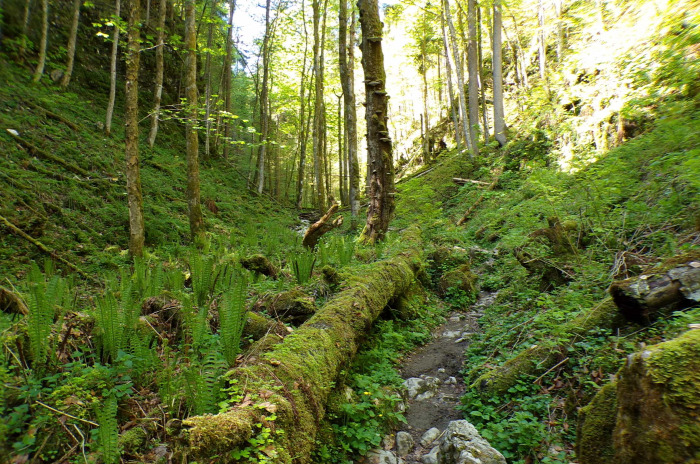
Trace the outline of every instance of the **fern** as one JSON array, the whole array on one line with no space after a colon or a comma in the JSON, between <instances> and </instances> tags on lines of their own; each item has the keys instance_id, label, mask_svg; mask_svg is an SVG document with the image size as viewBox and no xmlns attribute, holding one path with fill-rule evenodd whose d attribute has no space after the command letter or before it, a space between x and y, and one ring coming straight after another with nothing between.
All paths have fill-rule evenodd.
<instances>
[{"instance_id":1,"label":"fern","mask_svg":"<svg viewBox=\"0 0 700 464\"><path fill-rule=\"evenodd\" d=\"M203 256L193 251L190 257L190 269L192 281L192 289L195 296L195 301L199 307L208 303L214 288L218 275L218 271L215 258L212 256Z\"/></svg>"},{"instance_id":2,"label":"fern","mask_svg":"<svg viewBox=\"0 0 700 464\"><path fill-rule=\"evenodd\" d=\"M104 296L97 299L95 318L96 339L101 355L102 361L107 362L116 360L118 352L124 345L124 329L122 321L122 315L114 295L110 290L105 292Z\"/></svg>"},{"instance_id":3,"label":"fern","mask_svg":"<svg viewBox=\"0 0 700 464\"><path fill-rule=\"evenodd\" d=\"M223 296L218 307L219 313L219 338L224 357L229 366L233 366L236 358L240 350L240 340L245 323L246 315L246 309L245 304L247 293L247 283L243 276L240 276Z\"/></svg>"},{"instance_id":4,"label":"fern","mask_svg":"<svg viewBox=\"0 0 700 464\"><path fill-rule=\"evenodd\" d=\"M216 413L218 410L218 404L221 394L222 381L221 377L225 371L226 364L215 349L211 348L205 352L201 361L192 363L189 368L185 372L187 399L190 405L191 412L196 415L208 413Z\"/></svg>"},{"instance_id":5,"label":"fern","mask_svg":"<svg viewBox=\"0 0 700 464\"><path fill-rule=\"evenodd\" d=\"M117 399L113 394L104 399L102 407L97 409L96 414L99 426L98 431L99 447L102 454L102 458L105 464L117 464L120 459L120 454L118 448L118 436L117 409Z\"/></svg>"},{"instance_id":6,"label":"fern","mask_svg":"<svg viewBox=\"0 0 700 464\"><path fill-rule=\"evenodd\" d=\"M48 282L36 264L33 264L28 276L28 313L26 321L32 359L36 365L46 365L50 338L57 307L60 311L62 306L66 289L65 281L57 276L53 276Z\"/></svg>"},{"instance_id":7,"label":"fern","mask_svg":"<svg viewBox=\"0 0 700 464\"><path fill-rule=\"evenodd\" d=\"M311 277L316 260L316 255L313 251L303 250L296 253L290 258L292 269L298 284L302 285L309 281L310 277Z\"/></svg>"}]
</instances>

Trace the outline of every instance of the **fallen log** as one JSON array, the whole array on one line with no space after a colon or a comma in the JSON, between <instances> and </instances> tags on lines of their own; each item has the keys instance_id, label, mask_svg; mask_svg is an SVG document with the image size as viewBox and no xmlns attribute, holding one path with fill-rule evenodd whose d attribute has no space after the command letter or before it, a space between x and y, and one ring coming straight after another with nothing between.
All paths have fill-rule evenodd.
<instances>
[{"instance_id":1,"label":"fallen log","mask_svg":"<svg viewBox=\"0 0 700 464\"><path fill-rule=\"evenodd\" d=\"M484 191L480 196L465 213L460 219L457 223L458 226L462 225L469 220L471 215L486 197L486 192L493 190L497 184L503 171L502 167L497 169L494 174L494 180L488 185Z\"/></svg>"},{"instance_id":2,"label":"fallen log","mask_svg":"<svg viewBox=\"0 0 700 464\"><path fill-rule=\"evenodd\" d=\"M610 287L609 291L615 303L624 317L631 321L639 323L648 323L661 313L667 313L671 311L688 307L700 302L700 259L689 258L687 262L676 265L670 269L647 273L639 276L615 282Z\"/></svg>"},{"instance_id":3,"label":"fallen log","mask_svg":"<svg viewBox=\"0 0 700 464\"><path fill-rule=\"evenodd\" d=\"M192 417L183 422L184 427L180 451L182 460L196 460L200 462L236 462L231 455L249 445L248 440L267 428L272 445L267 450L273 462L280 464L306 464L311 462L310 456L332 386L357 350L368 329L389 302L408 290L415 281L415 276L420 267L420 251L418 231L403 233L404 242L411 240L416 244L411 250L394 258L367 266L347 279L344 290L333 298L310 319L269 351L260 356L258 362L233 369L227 376L236 387L236 396L243 399L224 413Z\"/></svg>"},{"instance_id":4,"label":"fallen log","mask_svg":"<svg viewBox=\"0 0 700 464\"><path fill-rule=\"evenodd\" d=\"M592 309L581 314L562 326L548 339L529 347L510 360L480 376L471 386L485 396L502 394L515 384L520 377L528 375L535 376L545 372L566 358L567 348L573 345L587 335L588 331L594 328L612 329L623 325L623 320L619 317L616 306L611 299L606 299Z\"/></svg>"},{"instance_id":5,"label":"fallen log","mask_svg":"<svg viewBox=\"0 0 700 464\"><path fill-rule=\"evenodd\" d=\"M468 183L470 183L478 185L486 186L491 185L487 182L471 179L457 178L456 177L452 179L453 182L459 185L465 185Z\"/></svg>"},{"instance_id":6,"label":"fallen log","mask_svg":"<svg viewBox=\"0 0 700 464\"><path fill-rule=\"evenodd\" d=\"M0 311L10 314L14 314L27 315L28 311L27 307L20 297L15 293L9 290L4 287L0 287Z\"/></svg>"},{"instance_id":7,"label":"fallen log","mask_svg":"<svg viewBox=\"0 0 700 464\"><path fill-rule=\"evenodd\" d=\"M317 222L310 226L304 235L302 242L303 246L310 249L314 249L322 236L328 232L342 225L343 221L343 217L341 216L337 218L333 221L329 222L330 218L338 211L339 206L336 202Z\"/></svg>"}]
</instances>

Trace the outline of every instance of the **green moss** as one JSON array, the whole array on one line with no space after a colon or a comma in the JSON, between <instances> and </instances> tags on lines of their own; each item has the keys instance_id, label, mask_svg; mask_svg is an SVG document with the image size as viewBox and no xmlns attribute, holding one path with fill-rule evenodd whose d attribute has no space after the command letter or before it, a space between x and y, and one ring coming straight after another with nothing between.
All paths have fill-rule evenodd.
<instances>
[{"instance_id":1,"label":"green moss","mask_svg":"<svg viewBox=\"0 0 700 464\"><path fill-rule=\"evenodd\" d=\"M643 352L632 355L620 372L618 392L619 417L614 436L616 452L616 462L623 464L682 463L700 459L700 419L698 408L700 401L700 330L690 330L676 339L653 346Z\"/></svg>"},{"instance_id":2,"label":"green moss","mask_svg":"<svg viewBox=\"0 0 700 464\"><path fill-rule=\"evenodd\" d=\"M477 277L470 269L468 264L464 264L458 268L447 272L440 277L437 290L439 295L443 297L450 295L450 293L461 293L469 297L474 298L478 292Z\"/></svg>"},{"instance_id":3,"label":"green moss","mask_svg":"<svg viewBox=\"0 0 700 464\"><path fill-rule=\"evenodd\" d=\"M577 456L581 464L607 464L611 462L614 456L613 439L613 432L616 423L617 407L617 384L613 382L602 387L590 403L579 411L579 423L576 446Z\"/></svg>"},{"instance_id":4,"label":"green moss","mask_svg":"<svg viewBox=\"0 0 700 464\"><path fill-rule=\"evenodd\" d=\"M137 426L129 429L119 435L118 442L120 448L126 453L131 455L136 453L143 449L147 442L148 438L148 434L144 428Z\"/></svg>"}]
</instances>

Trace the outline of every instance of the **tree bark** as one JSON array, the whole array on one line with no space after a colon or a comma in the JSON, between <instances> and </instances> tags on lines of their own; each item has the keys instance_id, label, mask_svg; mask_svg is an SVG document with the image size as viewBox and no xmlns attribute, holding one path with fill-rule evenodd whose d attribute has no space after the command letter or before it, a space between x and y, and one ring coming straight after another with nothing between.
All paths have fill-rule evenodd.
<instances>
[{"instance_id":1,"label":"tree bark","mask_svg":"<svg viewBox=\"0 0 700 464\"><path fill-rule=\"evenodd\" d=\"M231 114L231 85L232 73L231 68L233 56L233 16L235 9L235 0L230 0L229 5L229 13L227 34L226 41L226 55L223 72L224 74L224 109L227 116L223 119L224 131L224 139L223 156L226 161L228 158L231 145L231 122L230 118Z\"/></svg>"},{"instance_id":2,"label":"tree bark","mask_svg":"<svg viewBox=\"0 0 700 464\"><path fill-rule=\"evenodd\" d=\"M152 117L151 126L148 138L148 145L152 148L154 145L158 130L159 118L163 87L164 67L164 38L165 32L166 4L167 0L160 0L158 16L159 14L157 37L156 60L156 77L154 97L154 107Z\"/></svg>"},{"instance_id":3,"label":"tree bark","mask_svg":"<svg viewBox=\"0 0 700 464\"><path fill-rule=\"evenodd\" d=\"M460 117L462 125L462 137L466 142L470 157L474 158L472 139L470 133L467 107L466 100L464 93L465 86L463 69L460 63L456 30L453 23L449 4L449 0L443 0L445 16L450 31L450 35L459 88L459 101Z\"/></svg>"},{"instance_id":4,"label":"tree bark","mask_svg":"<svg viewBox=\"0 0 700 464\"><path fill-rule=\"evenodd\" d=\"M343 96L342 95L337 95L338 103L338 131L337 135L338 141L338 163L339 171L338 175L339 181L339 194L340 202L345 205L346 203L344 169L345 168L343 146L344 131L343 128L342 107L343 107L342 100Z\"/></svg>"},{"instance_id":5,"label":"tree bark","mask_svg":"<svg viewBox=\"0 0 700 464\"><path fill-rule=\"evenodd\" d=\"M538 3L538 54L539 68L540 78L545 81L546 75L546 54L545 33L544 29L545 25L545 15L544 4L543 0L539 0Z\"/></svg>"},{"instance_id":6,"label":"tree bark","mask_svg":"<svg viewBox=\"0 0 700 464\"><path fill-rule=\"evenodd\" d=\"M490 139L488 117L486 93L486 86L484 82L483 56L482 43L482 29L481 9L478 4L476 7L477 17L477 38L478 60L478 70L481 104L483 127L483 135L484 145L488 144Z\"/></svg>"},{"instance_id":7,"label":"tree bark","mask_svg":"<svg viewBox=\"0 0 700 464\"><path fill-rule=\"evenodd\" d=\"M339 216L335 221L329 222L333 215L338 211L339 207L338 203L335 203L319 220L309 227L309 228L305 233L302 242L303 246L310 249L314 249L322 236L333 229L342 225L343 221L343 217Z\"/></svg>"},{"instance_id":8,"label":"tree bark","mask_svg":"<svg viewBox=\"0 0 700 464\"><path fill-rule=\"evenodd\" d=\"M18 55L23 60L28 40L27 31L29 22L29 18L31 6L31 0L25 0L23 11L23 18Z\"/></svg>"},{"instance_id":9,"label":"tree bark","mask_svg":"<svg viewBox=\"0 0 700 464\"><path fill-rule=\"evenodd\" d=\"M195 15L195 0L185 0L185 43L187 54L185 65L186 69L186 95L189 115L187 119L186 128L187 174L187 201L191 238L196 244L200 244L204 237L205 230L200 201L200 190L198 148L198 135L196 130L198 110L197 81L197 50Z\"/></svg>"},{"instance_id":10,"label":"tree bark","mask_svg":"<svg viewBox=\"0 0 700 464\"><path fill-rule=\"evenodd\" d=\"M67 52L68 58L65 72L60 85L63 89L67 88L70 82L73 70L76 47L80 12L81 0L74 0L73 9L73 15L67 48Z\"/></svg>"},{"instance_id":11,"label":"tree bark","mask_svg":"<svg viewBox=\"0 0 700 464\"><path fill-rule=\"evenodd\" d=\"M346 76L341 75L341 85L343 85L345 118L345 123L347 135L347 144L346 144L348 167L349 200L351 211L351 228L354 229L357 219L359 208L359 181L360 177L357 153L357 120L355 104L354 79L355 45L356 15L353 7L350 12L351 14L351 24L349 34L349 42L343 42L347 49L347 64Z\"/></svg>"},{"instance_id":12,"label":"tree bark","mask_svg":"<svg viewBox=\"0 0 700 464\"><path fill-rule=\"evenodd\" d=\"M494 108L494 136L501 147L505 146L506 142L503 97L502 57L502 44L501 33L502 29L501 8L501 0L494 0L493 11L493 78Z\"/></svg>"},{"instance_id":13,"label":"tree bark","mask_svg":"<svg viewBox=\"0 0 700 464\"><path fill-rule=\"evenodd\" d=\"M344 286L345 290L338 294L299 328L287 336L269 352L261 356L257 362L234 369L231 374L243 388L242 397L249 393L264 396L268 409L261 409L250 404L236 404L222 414L191 417L183 422L187 428L185 449L192 454L188 458L206 462L249 445L248 440L255 432L255 425L274 411L277 417L275 424L285 430L285 434L273 434L273 447L279 454L275 459L275 464L308 464L312 462L311 453L331 390L328 386L337 379L342 370L355 354L367 330L389 302L405 293L415 281L420 245L419 239L406 237L410 232L404 234L405 239L417 242L406 254L378 263L363 271L363 275L351 276Z\"/></svg>"},{"instance_id":14,"label":"tree bark","mask_svg":"<svg viewBox=\"0 0 700 464\"><path fill-rule=\"evenodd\" d=\"M381 46L383 25L379 17L377 0L360 0L358 4L362 34L361 48L362 52L362 63L365 79L367 136L368 165L370 181L370 199L366 224L360 238L364 243L373 243L384 238L394 211L394 194L395 190L392 145L388 132L388 97L385 88L385 75L383 51Z\"/></svg>"},{"instance_id":15,"label":"tree bark","mask_svg":"<svg viewBox=\"0 0 700 464\"><path fill-rule=\"evenodd\" d=\"M668 313L674 310L684 308L700 302L700 256L697 255L669 269L653 272L621 281L613 282L609 291L615 303L624 317L631 321L639 323L648 323L661 313Z\"/></svg>"},{"instance_id":16,"label":"tree bark","mask_svg":"<svg viewBox=\"0 0 700 464\"><path fill-rule=\"evenodd\" d=\"M264 179L265 175L264 170L268 139L269 123L268 100L268 90L269 68L270 67L269 56L270 24L270 12L271 0L266 0L265 28L265 34L263 39L262 52L262 58L263 76L260 93L261 138L260 136L261 143L258 156L258 181L257 190L258 194L262 194L264 187Z\"/></svg>"},{"instance_id":17,"label":"tree bark","mask_svg":"<svg viewBox=\"0 0 700 464\"><path fill-rule=\"evenodd\" d=\"M325 129L322 124L323 84L323 78L321 74L321 51L320 24L321 20L320 11L320 0L312 0L313 17L314 39L313 51L314 57L314 71L315 87L313 126L312 136L313 140L314 172L315 199L316 207L321 211L325 211L325 190L323 184L323 160L322 156L323 144L323 133Z\"/></svg>"},{"instance_id":18,"label":"tree bark","mask_svg":"<svg viewBox=\"0 0 700 464\"><path fill-rule=\"evenodd\" d=\"M115 7L115 15L113 40L110 63L110 89L109 100L106 114L105 133L109 137L111 134L111 128L114 108L116 95L116 83L118 51L118 47L120 31L117 21L120 16L120 0L116 0Z\"/></svg>"},{"instance_id":19,"label":"tree bark","mask_svg":"<svg viewBox=\"0 0 700 464\"><path fill-rule=\"evenodd\" d=\"M38 84L43 74L45 66L46 56L48 41L48 28L49 0L42 0L42 27L38 60L38 63L33 76L33 82Z\"/></svg>"},{"instance_id":20,"label":"tree bark","mask_svg":"<svg viewBox=\"0 0 700 464\"><path fill-rule=\"evenodd\" d=\"M479 155L478 144L478 134L480 130L479 123L479 86L478 82L479 70L476 29L476 0L468 0L468 11L467 15L468 29L468 64L469 82L468 86L469 96L469 116L470 134L472 145L472 152L475 157Z\"/></svg>"},{"instance_id":21,"label":"tree bark","mask_svg":"<svg viewBox=\"0 0 700 464\"><path fill-rule=\"evenodd\" d=\"M296 208L302 209L305 187L304 189L305 182L304 182L306 163L307 137L309 123L307 119L305 124L306 112L305 108L306 104L306 89L307 85L306 78L306 73L308 46L308 31L306 27L305 4L304 0L302 0L301 6L302 14L302 19L304 30L304 48L303 61L301 73L300 96L300 110L299 114L300 140L300 156L297 180L296 197ZM309 99L310 97L310 88L309 90Z\"/></svg>"},{"instance_id":22,"label":"tree bark","mask_svg":"<svg viewBox=\"0 0 700 464\"><path fill-rule=\"evenodd\" d=\"M327 110L323 96L325 89L325 46L327 27L327 12L328 0L324 0L322 8L323 13L322 17L321 26L320 61L320 71L321 93L322 97L321 104L321 119L322 137L321 152L322 164L325 192L326 204L323 204L320 209L321 213L332 202L331 185L331 166L329 158L330 156L328 149Z\"/></svg>"},{"instance_id":23,"label":"tree bark","mask_svg":"<svg viewBox=\"0 0 700 464\"><path fill-rule=\"evenodd\" d=\"M455 141L458 148L461 148L462 142L461 132L459 126L459 118L455 107L454 94L452 79L452 72L448 44L448 39L445 24L445 12L442 10L441 19L441 26L444 46L445 64L448 89L448 102L450 109L454 127L455 135Z\"/></svg>"},{"instance_id":24,"label":"tree bark","mask_svg":"<svg viewBox=\"0 0 700 464\"><path fill-rule=\"evenodd\" d=\"M204 161L208 160L210 156L211 144L210 142L211 138L211 85L211 49L213 45L213 33L214 23L216 19L216 0L210 0L210 16L208 21L207 34L207 44L204 73L205 83L205 138Z\"/></svg>"},{"instance_id":25,"label":"tree bark","mask_svg":"<svg viewBox=\"0 0 700 464\"><path fill-rule=\"evenodd\" d=\"M129 210L129 223L130 227L129 248L132 256L140 258L143 254L143 249L145 238L141 184L139 167L138 128L138 84L140 41L140 0L128 0L128 43L125 90L125 140L127 195Z\"/></svg>"}]
</instances>

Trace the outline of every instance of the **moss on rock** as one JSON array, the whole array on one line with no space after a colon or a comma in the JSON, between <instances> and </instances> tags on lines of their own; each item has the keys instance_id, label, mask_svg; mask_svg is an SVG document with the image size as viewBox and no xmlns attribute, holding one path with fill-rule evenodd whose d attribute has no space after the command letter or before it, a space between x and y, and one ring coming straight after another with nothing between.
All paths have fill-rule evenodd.
<instances>
[{"instance_id":1,"label":"moss on rock","mask_svg":"<svg viewBox=\"0 0 700 464\"><path fill-rule=\"evenodd\" d=\"M240 262L243 267L255 273L268 276L274 279L276 279L279 273L279 269L270 262L269 259L262 255L257 254L245 258L241 258Z\"/></svg>"},{"instance_id":2,"label":"moss on rock","mask_svg":"<svg viewBox=\"0 0 700 464\"><path fill-rule=\"evenodd\" d=\"M700 329L687 332L676 339L653 346L644 351L630 356L625 366L620 370L617 393L618 403L618 419L614 434L615 462L621 464L639 464L700 462Z\"/></svg>"},{"instance_id":3,"label":"moss on rock","mask_svg":"<svg viewBox=\"0 0 700 464\"><path fill-rule=\"evenodd\" d=\"M463 264L458 268L447 272L440 277L437 290L439 295L442 297L446 297L452 292L461 292L470 297L475 297L478 292L477 277L470 269L468 264Z\"/></svg>"},{"instance_id":4,"label":"moss on rock","mask_svg":"<svg viewBox=\"0 0 700 464\"><path fill-rule=\"evenodd\" d=\"M581 464L607 464L611 462L614 456L613 439L613 432L616 424L617 406L617 384L613 382L602 387L587 406L583 407L579 412L576 448L577 458Z\"/></svg>"}]
</instances>

